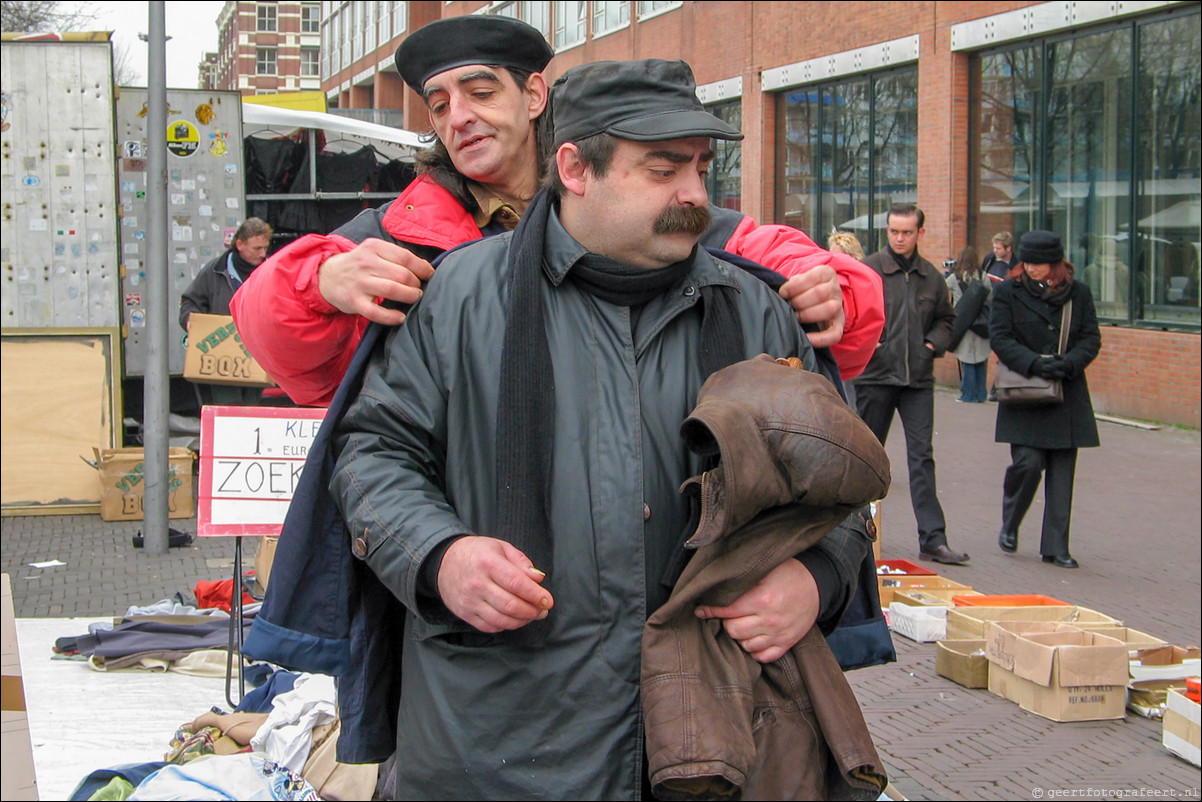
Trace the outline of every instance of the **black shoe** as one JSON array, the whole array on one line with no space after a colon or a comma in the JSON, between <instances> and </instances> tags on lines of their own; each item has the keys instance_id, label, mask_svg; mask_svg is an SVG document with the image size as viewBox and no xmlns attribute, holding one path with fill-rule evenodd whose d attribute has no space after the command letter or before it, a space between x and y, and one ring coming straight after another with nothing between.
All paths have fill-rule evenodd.
<instances>
[{"instance_id":1,"label":"black shoe","mask_svg":"<svg viewBox=\"0 0 1202 802\"><path fill-rule=\"evenodd\" d=\"M1015 553L1017 549L1018 541L1017 533L1006 532L1004 531L999 533L998 538L998 544L1000 549L1007 553Z\"/></svg>"},{"instance_id":2,"label":"black shoe","mask_svg":"<svg viewBox=\"0 0 1202 802\"><path fill-rule=\"evenodd\" d=\"M930 561L932 560L940 563L956 565L961 565L966 564L969 560L969 555L965 553L954 552L946 545L941 545L932 552L920 552L919 556L921 560Z\"/></svg>"},{"instance_id":3,"label":"black shoe","mask_svg":"<svg viewBox=\"0 0 1202 802\"><path fill-rule=\"evenodd\" d=\"M1079 567L1079 563L1075 559L1068 555L1061 556L1043 555L1041 560L1045 563L1051 563L1061 568L1071 569L1075 569Z\"/></svg>"}]
</instances>

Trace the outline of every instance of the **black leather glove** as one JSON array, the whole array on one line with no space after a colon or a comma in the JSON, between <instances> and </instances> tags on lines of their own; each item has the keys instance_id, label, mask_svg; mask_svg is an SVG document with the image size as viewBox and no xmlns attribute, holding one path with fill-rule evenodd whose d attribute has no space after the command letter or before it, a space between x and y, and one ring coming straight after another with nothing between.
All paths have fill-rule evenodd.
<instances>
[{"instance_id":1,"label":"black leather glove","mask_svg":"<svg viewBox=\"0 0 1202 802\"><path fill-rule=\"evenodd\" d=\"M1054 378L1063 380L1074 377L1074 364L1063 355L1054 355L1053 370L1058 374Z\"/></svg>"},{"instance_id":2,"label":"black leather glove","mask_svg":"<svg viewBox=\"0 0 1202 802\"><path fill-rule=\"evenodd\" d=\"M1040 356L1031 364L1031 374L1037 377L1050 380L1058 377L1053 375L1055 362L1055 357L1049 356Z\"/></svg>"}]
</instances>

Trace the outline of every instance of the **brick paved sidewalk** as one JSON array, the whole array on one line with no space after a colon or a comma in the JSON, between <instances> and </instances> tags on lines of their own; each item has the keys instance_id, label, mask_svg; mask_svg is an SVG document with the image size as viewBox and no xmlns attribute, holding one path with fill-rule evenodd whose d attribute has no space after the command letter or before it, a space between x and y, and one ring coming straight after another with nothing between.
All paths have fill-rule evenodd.
<instances>
[{"instance_id":1,"label":"brick paved sidewalk","mask_svg":"<svg viewBox=\"0 0 1202 802\"><path fill-rule=\"evenodd\" d=\"M955 404L953 392L937 390L935 452L941 501L947 514L950 545L973 555L971 566L936 566L943 574L988 593L1042 593L1112 615L1139 630L1182 645L1202 643L1199 570L1202 565L1202 436L1179 430L1152 431L1100 422L1102 448L1082 450L1078 465L1071 544L1082 569L1068 572L1038 561L1038 532L1043 500L1039 495L1020 534L1019 553L1005 556L996 547L1002 475L1008 462L1008 448L993 443L995 405ZM1175 794L1177 798L1199 798L1200 770L1167 752L1160 743L1161 724L1132 715L1114 722L1053 723L983 690L968 690L934 674L934 644L917 644L897 636L898 663L848 674L896 789L910 799L1037 799L1055 789L1083 796ZM112 617L192 588L198 580L225 579L233 575L234 541L229 538L206 538L161 557L150 557L129 543L142 522L104 523L96 515L8 517L0 522L0 568L11 575L17 617ZM917 559L917 536L908 496L903 431L896 420L886 447L892 461L893 487L882 508L883 557ZM243 550L244 568L250 569L258 540L246 537ZM195 520L172 520L172 528L195 532ZM36 570L28 564L58 559L67 565Z\"/></svg>"}]
</instances>

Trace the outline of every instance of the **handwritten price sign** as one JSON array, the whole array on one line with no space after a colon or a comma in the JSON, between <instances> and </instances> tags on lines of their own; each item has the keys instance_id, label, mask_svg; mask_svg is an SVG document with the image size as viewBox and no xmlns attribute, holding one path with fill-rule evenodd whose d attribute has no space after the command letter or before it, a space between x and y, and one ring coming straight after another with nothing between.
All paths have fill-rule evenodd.
<instances>
[{"instance_id":1,"label":"handwritten price sign","mask_svg":"<svg viewBox=\"0 0 1202 802\"><path fill-rule=\"evenodd\" d=\"M318 408L206 406L202 408L197 530L200 536L278 535L310 449L327 410Z\"/></svg>"}]
</instances>

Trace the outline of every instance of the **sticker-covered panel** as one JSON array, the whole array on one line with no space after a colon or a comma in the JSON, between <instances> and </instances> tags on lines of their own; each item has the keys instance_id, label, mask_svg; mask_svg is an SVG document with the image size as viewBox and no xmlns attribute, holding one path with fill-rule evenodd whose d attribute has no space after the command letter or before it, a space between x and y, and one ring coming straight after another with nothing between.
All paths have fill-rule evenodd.
<instances>
[{"instance_id":1,"label":"sticker-covered panel","mask_svg":"<svg viewBox=\"0 0 1202 802\"><path fill-rule=\"evenodd\" d=\"M167 94L167 127L162 133L167 145L168 246L167 251L170 346L168 352L169 372L180 375L184 367L184 332L178 323L179 299L203 266L223 253L246 215L241 134L241 98L238 92L168 89ZM121 218L120 245L125 274L121 289L123 321L126 325L125 370L128 376L144 375L147 361L146 313L147 207L147 163L149 139L146 127L147 90L122 87L117 103L118 191Z\"/></svg>"},{"instance_id":2,"label":"sticker-covered panel","mask_svg":"<svg viewBox=\"0 0 1202 802\"><path fill-rule=\"evenodd\" d=\"M0 186L3 195L0 235L0 263L3 274L0 319L4 328L85 327L114 327L120 324L119 263L113 141L114 126L111 45L107 42L5 42L0 48L0 80L2 87Z\"/></svg>"}]
</instances>

